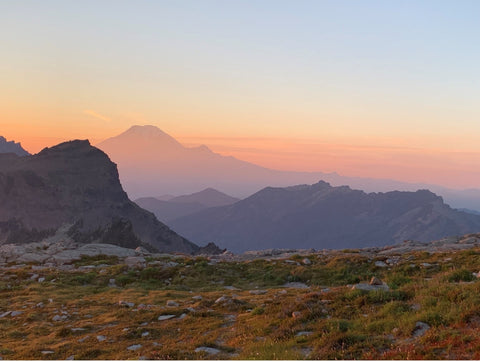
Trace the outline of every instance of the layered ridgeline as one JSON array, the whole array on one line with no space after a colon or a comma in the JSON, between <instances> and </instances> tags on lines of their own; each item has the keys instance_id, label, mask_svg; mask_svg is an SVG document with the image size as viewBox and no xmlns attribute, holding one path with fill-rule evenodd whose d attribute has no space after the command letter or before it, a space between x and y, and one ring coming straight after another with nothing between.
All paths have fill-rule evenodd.
<instances>
[{"instance_id":1,"label":"layered ridgeline","mask_svg":"<svg viewBox=\"0 0 480 362\"><path fill-rule=\"evenodd\" d=\"M169 197L168 200L164 200L153 197L146 197L135 200L136 203L143 208L152 212L156 215L158 219L164 222L168 222L180 217L184 216L212 207L230 205L240 200L212 188L208 188L206 189L192 194L173 197Z\"/></svg>"},{"instance_id":2,"label":"layered ridgeline","mask_svg":"<svg viewBox=\"0 0 480 362\"><path fill-rule=\"evenodd\" d=\"M154 195L171 194L177 195L190 193L203 188L211 187L238 197L247 197L267 186L282 187L298 184L310 184L322 179L335 186L346 185L368 192L413 191L420 189L428 189L442 196L450 206L457 208L465 208L480 211L480 189L462 190L449 189L438 185L422 184L413 184L392 180L342 176L335 173L282 171L269 169L231 157L227 157L211 151L207 146L186 147L157 127L156 126L133 126L121 134L101 142L97 146L108 154L119 168L122 185L132 199ZM322 167L321 162L318 167Z\"/></svg>"},{"instance_id":3,"label":"layered ridgeline","mask_svg":"<svg viewBox=\"0 0 480 362\"><path fill-rule=\"evenodd\" d=\"M302 185L284 188L266 188L243 200L229 206L212 208L174 220L168 224L176 231L195 242L213 241L221 247L236 252L258 249L279 248L353 248L388 245L410 239L418 241L429 241L452 235L458 235L480 231L480 216L454 210L444 203L442 198L426 190L411 192L366 193L362 191L353 190L346 186L333 187L324 181L313 185Z\"/></svg>"},{"instance_id":4,"label":"layered ridgeline","mask_svg":"<svg viewBox=\"0 0 480 362\"><path fill-rule=\"evenodd\" d=\"M20 143L17 143L13 141L7 141L5 137L1 136L0 137L0 153L12 153L16 154L20 156L25 156L29 155L29 151L28 153L25 149L24 150Z\"/></svg>"},{"instance_id":5,"label":"layered ridgeline","mask_svg":"<svg viewBox=\"0 0 480 362\"><path fill-rule=\"evenodd\" d=\"M45 149L36 155L21 157L14 154L0 154L0 243L23 243L39 241L56 233L59 229L64 231L65 236L82 243L98 242L114 244L132 248L143 246L150 250L165 251L178 251L190 253L198 250L197 246L177 234L156 219L154 215L138 206L129 200L120 183L117 168L104 152L91 146L89 142L76 140L60 144L54 147Z\"/></svg>"}]
</instances>

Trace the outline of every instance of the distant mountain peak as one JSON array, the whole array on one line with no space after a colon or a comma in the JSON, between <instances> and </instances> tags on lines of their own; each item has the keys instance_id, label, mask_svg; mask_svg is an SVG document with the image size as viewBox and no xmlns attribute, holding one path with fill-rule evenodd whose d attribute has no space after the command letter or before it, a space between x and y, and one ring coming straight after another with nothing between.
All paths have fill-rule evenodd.
<instances>
[{"instance_id":1,"label":"distant mountain peak","mask_svg":"<svg viewBox=\"0 0 480 362\"><path fill-rule=\"evenodd\" d=\"M20 143L16 143L15 141L7 141L6 137L0 136L0 153L14 153L18 155L19 156L26 156L31 154L24 149L23 148Z\"/></svg>"},{"instance_id":2,"label":"distant mountain peak","mask_svg":"<svg viewBox=\"0 0 480 362\"><path fill-rule=\"evenodd\" d=\"M130 152L129 146L138 149L151 149L152 145L156 145L173 149L186 149L177 140L157 127L152 125L133 125L129 129L118 135L107 139L99 143L97 146L101 148L106 147L119 147L126 152ZM127 149L123 148L127 147Z\"/></svg>"}]
</instances>

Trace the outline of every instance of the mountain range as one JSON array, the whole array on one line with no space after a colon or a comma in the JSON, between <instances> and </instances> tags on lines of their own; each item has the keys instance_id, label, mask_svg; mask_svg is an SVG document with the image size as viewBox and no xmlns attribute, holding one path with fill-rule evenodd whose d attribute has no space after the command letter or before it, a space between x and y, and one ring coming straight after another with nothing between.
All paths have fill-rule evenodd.
<instances>
[{"instance_id":1,"label":"mountain range","mask_svg":"<svg viewBox=\"0 0 480 362\"><path fill-rule=\"evenodd\" d=\"M29 151L28 153L25 149L24 150L20 143L17 143L13 141L7 141L5 137L1 136L0 137L0 153L13 153L18 155L19 156L25 156L29 155Z\"/></svg>"},{"instance_id":2,"label":"mountain range","mask_svg":"<svg viewBox=\"0 0 480 362\"><path fill-rule=\"evenodd\" d=\"M368 192L413 191L420 189L428 189L443 197L451 207L480 210L480 189L456 190L437 185L417 183L409 183L392 180L342 176L335 173L279 171L266 168L228 156L223 156L212 151L207 146L185 147L172 137L154 126L133 126L124 132L96 145L108 154L118 166L122 184L132 199L164 194L178 195L191 193L204 188L213 187L236 197L245 198L267 186L282 187L299 184L310 184L323 180L335 186L349 185L350 187Z\"/></svg>"},{"instance_id":3,"label":"mountain range","mask_svg":"<svg viewBox=\"0 0 480 362\"><path fill-rule=\"evenodd\" d=\"M135 201L139 206L149 211L154 213L157 218L163 222L168 222L180 217L184 216L212 207L230 205L240 200L230 196L211 188L208 188L199 192L191 194L168 198L168 201L152 197L140 198Z\"/></svg>"},{"instance_id":4,"label":"mountain range","mask_svg":"<svg viewBox=\"0 0 480 362\"><path fill-rule=\"evenodd\" d=\"M198 243L214 242L221 247L236 252L248 250L274 248L313 248L317 249L330 248L351 248L371 246L382 246L410 239L418 241L429 241L448 236L465 234L480 231L480 216L454 210L444 203L442 198L427 190L408 192L367 193L344 186L334 187L322 181L312 185L301 185L283 188L268 187L245 199L231 205L207 209L169 222L170 227L191 240Z\"/></svg>"},{"instance_id":5,"label":"mountain range","mask_svg":"<svg viewBox=\"0 0 480 362\"><path fill-rule=\"evenodd\" d=\"M90 145L88 141L77 140L63 143L53 147L44 149L36 155L21 157L12 153L0 154L0 244L36 242L60 233L65 237L81 243L102 242L133 248L141 246L151 250L166 252L179 251L189 253L197 252L199 247L180 236L158 221L153 214L141 208L129 200L120 183L117 168L104 152Z\"/></svg>"}]
</instances>

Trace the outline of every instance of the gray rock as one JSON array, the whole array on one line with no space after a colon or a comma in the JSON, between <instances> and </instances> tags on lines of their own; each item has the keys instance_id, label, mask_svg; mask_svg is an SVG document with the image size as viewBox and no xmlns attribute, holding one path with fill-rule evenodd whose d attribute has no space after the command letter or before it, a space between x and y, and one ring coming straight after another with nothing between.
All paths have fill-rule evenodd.
<instances>
[{"instance_id":1,"label":"gray rock","mask_svg":"<svg viewBox=\"0 0 480 362\"><path fill-rule=\"evenodd\" d=\"M72 355L68 357L67 356L66 360L75 360L75 355Z\"/></svg>"},{"instance_id":2,"label":"gray rock","mask_svg":"<svg viewBox=\"0 0 480 362\"><path fill-rule=\"evenodd\" d=\"M305 257L302 261L303 264L306 265L311 265L312 263L310 259L306 258Z\"/></svg>"},{"instance_id":3,"label":"gray rock","mask_svg":"<svg viewBox=\"0 0 480 362\"><path fill-rule=\"evenodd\" d=\"M1 314L0 313L0 318L3 318L11 314L13 312L11 311L7 311L5 312Z\"/></svg>"},{"instance_id":4,"label":"gray rock","mask_svg":"<svg viewBox=\"0 0 480 362\"><path fill-rule=\"evenodd\" d=\"M68 319L68 316L66 315L55 315L52 319L52 321L57 322L59 322L64 321Z\"/></svg>"},{"instance_id":5,"label":"gray rock","mask_svg":"<svg viewBox=\"0 0 480 362\"><path fill-rule=\"evenodd\" d=\"M49 350L45 350L40 352L45 355L50 354L56 353L53 351Z\"/></svg>"},{"instance_id":6,"label":"gray rock","mask_svg":"<svg viewBox=\"0 0 480 362\"><path fill-rule=\"evenodd\" d=\"M135 305L135 303L131 302L123 301L119 301L119 305L122 306L129 308L133 308Z\"/></svg>"},{"instance_id":7,"label":"gray rock","mask_svg":"<svg viewBox=\"0 0 480 362\"><path fill-rule=\"evenodd\" d=\"M359 283L352 286L352 290L361 290L368 291L383 290L388 291L389 289L388 285L384 284L380 285L372 285L363 283Z\"/></svg>"},{"instance_id":8,"label":"gray rock","mask_svg":"<svg viewBox=\"0 0 480 362\"><path fill-rule=\"evenodd\" d=\"M45 281L45 277L40 277L40 279L39 277L37 281L40 283L44 282Z\"/></svg>"},{"instance_id":9,"label":"gray rock","mask_svg":"<svg viewBox=\"0 0 480 362\"><path fill-rule=\"evenodd\" d=\"M162 315L158 317L158 321L162 321L171 319L176 317L176 315Z\"/></svg>"},{"instance_id":10,"label":"gray rock","mask_svg":"<svg viewBox=\"0 0 480 362\"><path fill-rule=\"evenodd\" d=\"M228 301L230 299L226 296L222 296L220 297L216 300L215 301L214 303L217 304L224 303Z\"/></svg>"},{"instance_id":11,"label":"gray rock","mask_svg":"<svg viewBox=\"0 0 480 362\"><path fill-rule=\"evenodd\" d=\"M179 305L178 303L172 300L168 300L166 304L169 307L178 307Z\"/></svg>"},{"instance_id":12,"label":"gray rock","mask_svg":"<svg viewBox=\"0 0 480 362\"><path fill-rule=\"evenodd\" d=\"M383 285L383 282L379 279L376 277L372 277L369 283L371 285L380 286L378 285Z\"/></svg>"},{"instance_id":13,"label":"gray rock","mask_svg":"<svg viewBox=\"0 0 480 362\"><path fill-rule=\"evenodd\" d=\"M124 262L127 266L132 267L138 267L142 268L146 266L146 261L144 257L138 256L130 256L125 258Z\"/></svg>"},{"instance_id":14,"label":"gray rock","mask_svg":"<svg viewBox=\"0 0 480 362\"><path fill-rule=\"evenodd\" d=\"M127 346L127 350L131 351L135 351L143 347L142 346L141 344L135 344L133 345L132 345L128 347Z\"/></svg>"},{"instance_id":15,"label":"gray rock","mask_svg":"<svg viewBox=\"0 0 480 362\"><path fill-rule=\"evenodd\" d=\"M192 299L197 300L201 300L204 298L202 296L198 295L194 296L193 295Z\"/></svg>"},{"instance_id":16,"label":"gray rock","mask_svg":"<svg viewBox=\"0 0 480 362\"><path fill-rule=\"evenodd\" d=\"M381 267L383 268L388 266L385 262L381 261L376 261L375 264L376 265L374 266Z\"/></svg>"},{"instance_id":17,"label":"gray rock","mask_svg":"<svg viewBox=\"0 0 480 362\"><path fill-rule=\"evenodd\" d=\"M309 286L303 283L299 282L289 282L285 284L284 283L283 287L290 288L302 289L306 289L310 288Z\"/></svg>"},{"instance_id":18,"label":"gray rock","mask_svg":"<svg viewBox=\"0 0 480 362\"><path fill-rule=\"evenodd\" d=\"M106 340L108 338L104 337L106 336L100 335L96 337L99 342L102 342Z\"/></svg>"},{"instance_id":19,"label":"gray rock","mask_svg":"<svg viewBox=\"0 0 480 362\"><path fill-rule=\"evenodd\" d=\"M199 347L195 349L195 352L207 352L205 353L210 354L214 355L217 354L221 352L219 349L208 347Z\"/></svg>"},{"instance_id":20,"label":"gray rock","mask_svg":"<svg viewBox=\"0 0 480 362\"><path fill-rule=\"evenodd\" d=\"M12 311L11 314L12 317L14 317L22 314L24 312L22 311Z\"/></svg>"},{"instance_id":21,"label":"gray rock","mask_svg":"<svg viewBox=\"0 0 480 362\"><path fill-rule=\"evenodd\" d=\"M145 337L149 336L150 333L148 332L143 332L141 335L141 337Z\"/></svg>"},{"instance_id":22,"label":"gray rock","mask_svg":"<svg viewBox=\"0 0 480 362\"><path fill-rule=\"evenodd\" d=\"M313 332L309 331L303 331L299 332L295 335L298 336L309 336L313 334Z\"/></svg>"},{"instance_id":23,"label":"gray rock","mask_svg":"<svg viewBox=\"0 0 480 362\"><path fill-rule=\"evenodd\" d=\"M263 295L267 293L267 290L250 290L249 293L253 295Z\"/></svg>"},{"instance_id":24,"label":"gray rock","mask_svg":"<svg viewBox=\"0 0 480 362\"><path fill-rule=\"evenodd\" d=\"M295 311L293 312L292 313L292 317L295 319L297 319L301 317L302 315L303 314L299 311Z\"/></svg>"},{"instance_id":25,"label":"gray rock","mask_svg":"<svg viewBox=\"0 0 480 362\"><path fill-rule=\"evenodd\" d=\"M423 322L418 321L417 323L416 321L415 329L412 335L415 338L423 336L430 328L431 327L427 324Z\"/></svg>"}]
</instances>

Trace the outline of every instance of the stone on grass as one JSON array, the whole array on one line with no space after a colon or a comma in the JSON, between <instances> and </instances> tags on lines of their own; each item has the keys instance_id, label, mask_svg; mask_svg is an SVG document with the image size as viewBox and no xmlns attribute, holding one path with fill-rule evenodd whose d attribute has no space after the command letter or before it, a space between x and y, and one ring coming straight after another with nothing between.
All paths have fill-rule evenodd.
<instances>
[{"instance_id":1,"label":"stone on grass","mask_svg":"<svg viewBox=\"0 0 480 362\"><path fill-rule=\"evenodd\" d=\"M12 311L11 314L12 317L14 317L22 314L24 312L22 311Z\"/></svg>"},{"instance_id":2,"label":"stone on grass","mask_svg":"<svg viewBox=\"0 0 480 362\"><path fill-rule=\"evenodd\" d=\"M119 305L122 306L129 307L131 308L135 306L135 303L131 302L123 301L119 301Z\"/></svg>"},{"instance_id":3,"label":"stone on grass","mask_svg":"<svg viewBox=\"0 0 480 362\"><path fill-rule=\"evenodd\" d=\"M263 295L267 293L267 290L250 290L249 293L253 295Z\"/></svg>"},{"instance_id":4,"label":"stone on grass","mask_svg":"<svg viewBox=\"0 0 480 362\"><path fill-rule=\"evenodd\" d=\"M135 344L133 345L132 345L128 347L127 346L127 350L131 351L135 351L143 347L142 346L141 344Z\"/></svg>"},{"instance_id":5,"label":"stone on grass","mask_svg":"<svg viewBox=\"0 0 480 362\"><path fill-rule=\"evenodd\" d=\"M105 341L106 339L106 337L102 335L100 335L96 337L99 342Z\"/></svg>"},{"instance_id":6,"label":"stone on grass","mask_svg":"<svg viewBox=\"0 0 480 362\"><path fill-rule=\"evenodd\" d=\"M295 319L297 319L301 317L302 315L303 314L299 311L295 311L293 312L292 313L292 317Z\"/></svg>"},{"instance_id":7,"label":"stone on grass","mask_svg":"<svg viewBox=\"0 0 480 362\"><path fill-rule=\"evenodd\" d=\"M178 307L179 305L178 303L172 300L168 300L166 304L167 306L172 307Z\"/></svg>"},{"instance_id":8,"label":"stone on grass","mask_svg":"<svg viewBox=\"0 0 480 362\"><path fill-rule=\"evenodd\" d=\"M378 286L379 285L383 285L383 282L379 279L376 277L372 277L369 283L370 285L374 285Z\"/></svg>"},{"instance_id":9,"label":"stone on grass","mask_svg":"<svg viewBox=\"0 0 480 362\"><path fill-rule=\"evenodd\" d=\"M388 266L385 262L381 261L376 261L375 264L376 265L374 266L381 267L383 268Z\"/></svg>"},{"instance_id":10,"label":"stone on grass","mask_svg":"<svg viewBox=\"0 0 480 362\"><path fill-rule=\"evenodd\" d=\"M306 265L311 265L312 263L310 259L306 258L305 257L302 261L303 264Z\"/></svg>"},{"instance_id":11,"label":"stone on grass","mask_svg":"<svg viewBox=\"0 0 480 362\"><path fill-rule=\"evenodd\" d=\"M195 352L206 352L208 354L217 354L221 352L220 350L215 348L209 347L199 347L195 349Z\"/></svg>"},{"instance_id":12,"label":"stone on grass","mask_svg":"<svg viewBox=\"0 0 480 362\"><path fill-rule=\"evenodd\" d=\"M416 338L419 337L423 336L430 328L431 327L427 324L423 322L418 321L417 323L416 321L415 329L412 335Z\"/></svg>"},{"instance_id":13,"label":"stone on grass","mask_svg":"<svg viewBox=\"0 0 480 362\"><path fill-rule=\"evenodd\" d=\"M161 321L168 320L176 317L176 315L162 315L158 317L158 320Z\"/></svg>"}]
</instances>

